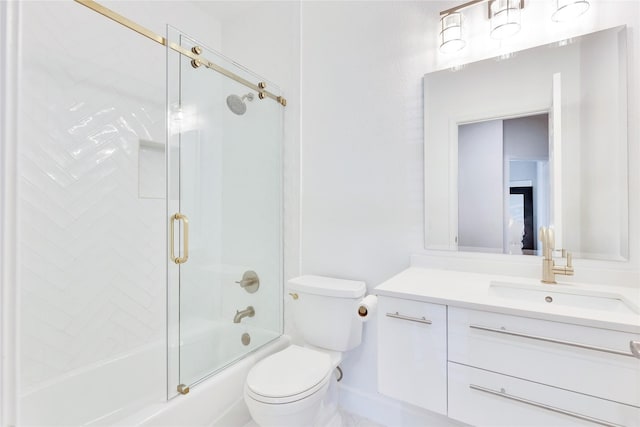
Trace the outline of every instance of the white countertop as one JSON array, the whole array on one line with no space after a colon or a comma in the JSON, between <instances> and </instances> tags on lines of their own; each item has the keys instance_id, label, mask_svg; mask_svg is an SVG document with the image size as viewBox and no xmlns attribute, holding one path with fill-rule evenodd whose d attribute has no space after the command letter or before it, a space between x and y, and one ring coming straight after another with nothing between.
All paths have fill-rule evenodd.
<instances>
[{"instance_id":1,"label":"white countertop","mask_svg":"<svg viewBox=\"0 0 640 427\"><path fill-rule=\"evenodd\" d=\"M637 311L640 306L640 289L580 284L565 284L551 285L543 284L537 279L529 278L412 267L393 277L376 287L374 293L380 296L387 296L509 314L635 333L640 333L640 315ZM526 299L512 298L496 295L491 283L506 283L516 289L520 287L530 290L577 294L593 292L598 293L608 298L620 298L636 309L636 314L620 313L598 309L590 309L550 303L527 301Z\"/></svg>"}]
</instances>

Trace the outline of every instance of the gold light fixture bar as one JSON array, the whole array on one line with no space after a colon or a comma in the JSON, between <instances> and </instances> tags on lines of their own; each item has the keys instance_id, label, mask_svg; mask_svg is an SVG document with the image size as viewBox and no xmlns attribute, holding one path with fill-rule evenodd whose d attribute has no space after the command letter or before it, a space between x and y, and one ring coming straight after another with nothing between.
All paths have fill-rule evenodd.
<instances>
[{"instance_id":1,"label":"gold light fixture bar","mask_svg":"<svg viewBox=\"0 0 640 427\"><path fill-rule=\"evenodd\" d=\"M490 0L472 0L468 2L458 6L445 10L440 12L440 16L444 16L449 14L451 13L458 12L471 6L481 3L487 2Z\"/></svg>"},{"instance_id":2,"label":"gold light fixture bar","mask_svg":"<svg viewBox=\"0 0 640 427\"><path fill-rule=\"evenodd\" d=\"M272 99L284 106L288 103L285 98L274 94L266 90L263 82L255 84L216 64L192 51L174 43L170 43L168 47L182 55L186 56L199 64L217 72L257 92L261 100L267 97ZM167 40L163 37L140 25L92 0L73 0L78 3L89 8L98 13L150 39L164 46L167 46Z\"/></svg>"},{"instance_id":3,"label":"gold light fixture bar","mask_svg":"<svg viewBox=\"0 0 640 427\"><path fill-rule=\"evenodd\" d=\"M462 10L480 3L488 3L488 18L491 19L491 4L496 0L471 0L471 1L449 9L440 12L441 17L455 12L459 12ZM524 0L520 0L520 9L524 9Z\"/></svg>"}]
</instances>

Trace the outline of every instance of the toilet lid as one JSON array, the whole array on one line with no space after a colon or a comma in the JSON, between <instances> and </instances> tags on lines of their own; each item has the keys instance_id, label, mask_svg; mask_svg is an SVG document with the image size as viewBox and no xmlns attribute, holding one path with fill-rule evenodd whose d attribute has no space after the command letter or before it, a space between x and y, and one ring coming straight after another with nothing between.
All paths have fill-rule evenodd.
<instances>
[{"instance_id":1,"label":"toilet lid","mask_svg":"<svg viewBox=\"0 0 640 427\"><path fill-rule=\"evenodd\" d=\"M254 394L266 397L277 398L295 396L322 385L329 376L331 369L331 363L329 355L322 352L293 345L284 350L267 357L256 364L249 372L246 383L247 388Z\"/></svg>"}]
</instances>

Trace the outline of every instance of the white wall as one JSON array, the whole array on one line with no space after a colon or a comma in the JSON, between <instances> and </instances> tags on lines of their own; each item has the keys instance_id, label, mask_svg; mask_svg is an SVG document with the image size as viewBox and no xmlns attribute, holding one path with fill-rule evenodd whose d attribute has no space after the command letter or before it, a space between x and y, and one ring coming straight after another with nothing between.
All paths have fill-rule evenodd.
<instances>
[{"instance_id":1,"label":"white wall","mask_svg":"<svg viewBox=\"0 0 640 427\"><path fill-rule=\"evenodd\" d=\"M504 202L503 187L503 120L491 120L486 122L473 123L459 126L458 131L458 207L457 211L458 225L458 250L468 250L499 253L503 253L503 206Z\"/></svg>"},{"instance_id":2,"label":"white wall","mask_svg":"<svg viewBox=\"0 0 640 427\"><path fill-rule=\"evenodd\" d=\"M240 2L228 1L208 3L206 8L222 19L222 53L238 62L268 78L279 86L288 102L284 109L283 180L284 209L283 213L284 235L284 280L298 276L300 272L300 113L301 109L300 94L300 30L301 26L300 3L296 1L246 1ZM293 333L290 311L285 309L285 332ZM290 302L288 297L285 301L285 307Z\"/></svg>"},{"instance_id":3,"label":"white wall","mask_svg":"<svg viewBox=\"0 0 640 427\"><path fill-rule=\"evenodd\" d=\"M284 111L283 175L284 213L284 277L289 278L299 275L300 243L300 196L300 50L301 6L299 1L197 1L193 3L206 13L216 18L221 28L221 44L218 51L244 67L265 77L279 86L288 103Z\"/></svg>"},{"instance_id":4,"label":"white wall","mask_svg":"<svg viewBox=\"0 0 640 427\"><path fill-rule=\"evenodd\" d=\"M431 5L427 2L302 2L301 56L302 98L301 138L302 147L301 222L302 273L365 280L370 291L385 279L407 267L410 254L422 248L422 101L421 80L428 63L425 21ZM376 321L365 324L363 345L352 351L344 365L344 384L376 394Z\"/></svg>"},{"instance_id":5,"label":"white wall","mask_svg":"<svg viewBox=\"0 0 640 427\"><path fill-rule=\"evenodd\" d=\"M506 173L504 186L505 198L508 199L510 181L524 180L531 179L533 186L533 198L535 209L533 226L534 246L538 247L538 226L549 225L549 216L548 209L550 194L547 187L548 177L538 176L545 166L538 161L549 162L549 119L547 114L509 119L503 122L504 134L504 147L505 169ZM512 168L510 160L533 160L538 162L526 162L527 169L533 167L532 171L527 172L524 176L518 177Z\"/></svg>"},{"instance_id":6,"label":"white wall","mask_svg":"<svg viewBox=\"0 0 640 427\"><path fill-rule=\"evenodd\" d=\"M503 122L504 134L504 153L506 159L513 160L548 160L549 156L549 136L548 123L549 119L547 114L508 119Z\"/></svg>"}]
</instances>

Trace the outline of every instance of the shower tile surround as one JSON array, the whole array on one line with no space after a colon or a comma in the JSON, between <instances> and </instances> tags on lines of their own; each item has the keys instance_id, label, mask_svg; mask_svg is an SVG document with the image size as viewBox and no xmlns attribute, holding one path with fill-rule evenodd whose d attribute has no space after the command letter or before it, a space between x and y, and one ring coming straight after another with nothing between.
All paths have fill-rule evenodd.
<instances>
[{"instance_id":1,"label":"shower tile surround","mask_svg":"<svg viewBox=\"0 0 640 427\"><path fill-rule=\"evenodd\" d=\"M130 41L125 37L108 38L98 31L85 31L82 37L41 37L42 31L55 36L57 26L69 19L66 15L77 16L77 23L86 18L76 5L65 7L58 5L24 4L23 46L31 53L24 60L24 80L31 83L23 86L21 113L32 120L32 126L23 126L20 149L20 210L22 298L22 386L25 391L55 377L118 355L163 338L164 294L164 259L158 256L158 249L163 247L164 200L144 199L138 196L138 139L164 141L164 106L163 99L164 83L161 78L147 79L135 71L137 54L120 46ZM164 174L153 178L164 183ZM85 51L94 52L88 61Z\"/></svg>"},{"instance_id":2,"label":"shower tile surround","mask_svg":"<svg viewBox=\"0 0 640 427\"><path fill-rule=\"evenodd\" d=\"M75 2L16 2L21 24L21 63L18 160L18 235L20 310L18 396L20 426L53 423L75 425L96 422L108 425L148 403L166 401L166 215L165 200L156 198L165 187L164 164L157 165L158 150L164 158L165 124L165 49ZM231 2L182 2L178 8L173 2L109 2L99 2L162 35L167 22L196 36L199 40L283 85L286 96L296 100L298 71L288 63L298 63L294 40L287 45L293 25L271 25L279 19L298 19L299 7L290 2L268 7L253 5L251 14L236 16L246 6ZM252 20L265 27L263 40L272 39L278 48L269 50L269 63L250 53L263 50L251 38L239 36L233 20ZM287 109L285 160L291 165L297 150L290 149L298 122L299 101ZM199 311L206 312L206 304L219 292L204 283ZM246 301L227 301L228 319ZM285 188L297 188L298 177L287 173ZM286 264L290 276L299 274L296 262ZM235 286L222 295L227 300L240 293ZM295 228L287 228L284 235L296 242ZM297 253L296 244L288 246L288 253ZM227 282L240 279L234 271ZM289 217L297 211L291 208L285 211ZM262 311L261 316L282 317ZM91 399L84 398L91 389ZM75 407L64 408L71 401Z\"/></svg>"},{"instance_id":3,"label":"shower tile surround","mask_svg":"<svg viewBox=\"0 0 640 427\"><path fill-rule=\"evenodd\" d=\"M139 402L160 401L166 397L165 363L166 311L165 200L139 193L139 144L165 143L165 49L73 2L23 2L21 10L23 54L18 158L19 266L21 307L19 339L21 347L19 379L22 423L39 424L54 420L69 425L84 423ZM42 402L53 398L49 391L64 386L70 400L78 401L87 388L73 381L84 378L101 391L93 401L66 412ZM93 370L139 354L147 357L140 366L112 371L108 376L91 377ZM159 22L154 29L163 34L168 6L160 6L145 19ZM164 164L146 170L156 176L143 176L165 192ZM204 38L218 41L217 28L196 18ZM186 12L176 14L174 22L191 20L200 10L186 5ZM123 14L144 12L146 7L134 4L117 7ZM130 384L125 393L118 390L117 384ZM60 27L75 29L61 34Z\"/></svg>"}]
</instances>

